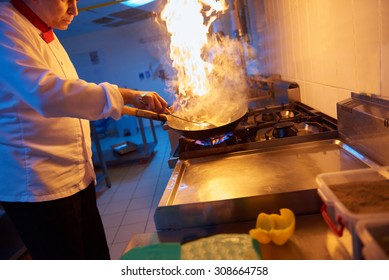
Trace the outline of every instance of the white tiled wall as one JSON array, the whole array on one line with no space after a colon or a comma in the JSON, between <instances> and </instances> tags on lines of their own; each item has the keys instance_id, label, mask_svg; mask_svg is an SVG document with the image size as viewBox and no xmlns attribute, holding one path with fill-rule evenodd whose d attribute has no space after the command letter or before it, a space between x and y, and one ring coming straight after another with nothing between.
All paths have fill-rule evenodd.
<instances>
[{"instance_id":1,"label":"white tiled wall","mask_svg":"<svg viewBox=\"0 0 389 280\"><path fill-rule=\"evenodd\" d=\"M284 79L298 82L301 88L302 101L311 106L336 118L336 102L348 98L351 91L372 93L389 96L389 82L387 76L389 76L389 0L253 0L248 3L255 12L251 19L254 33L262 39L253 40L259 52L259 61L269 73L281 74Z\"/></svg>"}]
</instances>

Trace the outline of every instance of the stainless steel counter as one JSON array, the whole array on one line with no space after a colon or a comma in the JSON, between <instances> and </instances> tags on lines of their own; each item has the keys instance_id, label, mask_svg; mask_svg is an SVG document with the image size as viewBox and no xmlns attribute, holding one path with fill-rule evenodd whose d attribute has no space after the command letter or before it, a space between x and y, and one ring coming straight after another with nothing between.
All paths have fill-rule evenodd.
<instances>
[{"instance_id":1,"label":"stainless steel counter","mask_svg":"<svg viewBox=\"0 0 389 280\"><path fill-rule=\"evenodd\" d=\"M232 148L219 152L218 148L212 149L211 156L207 150L192 158L188 152L179 159L155 213L154 220L158 232L149 237L151 242L164 242L173 241L183 243L202 237L220 233L247 233L255 224L255 219L260 212L275 213L281 208L290 208L296 214L296 232L284 246L277 246L273 244L261 245L262 258L267 259L341 259L350 258L350 245L342 246L349 243L351 235L338 238L330 231L320 215L321 200L318 196L316 178L318 174L387 165L388 153L387 145L389 137L388 123L389 100L374 96L352 94L352 98L337 104L339 133L322 133L304 136L275 139L268 141L228 146Z\"/></svg>"},{"instance_id":2,"label":"stainless steel counter","mask_svg":"<svg viewBox=\"0 0 389 280\"><path fill-rule=\"evenodd\" d=\"M348 259L349 257L342 247L340 246L336 236L331 232L320 215L296 216L296 229L294 235L282 246L272 244L260 245L261 258L269 260L319 260L342 259ZM125 249L125 252L135 247L141 246L145 246L162 242L174 242L185 243L199 238L221 233L246 233L255 226L255 221L248 221L250 222L228 224L192 229L185 229L177 231L170 231L155 233L148 233L135 235L130 241Z\"/></svg>"},{"instance_id":3,"label":"stainless steel counter","mask_svg":"<svg viewBox=\"0 0 389 280\"><path fill-rule=\"evenodd\" d=\"M254 220L260 212L272 213L276 212L281 208L289 208L297 215L317 214L320 210L321 202L317 192L316 176L321 173L362 168L366 168L375 164L339 140L331 139L286 145L266 147L239 152L184 160L178 162L155 213L154 218L157 230L172 230ZM263 144L274 143L277 141L270 141Z\"/></svg>"}]
</instances>

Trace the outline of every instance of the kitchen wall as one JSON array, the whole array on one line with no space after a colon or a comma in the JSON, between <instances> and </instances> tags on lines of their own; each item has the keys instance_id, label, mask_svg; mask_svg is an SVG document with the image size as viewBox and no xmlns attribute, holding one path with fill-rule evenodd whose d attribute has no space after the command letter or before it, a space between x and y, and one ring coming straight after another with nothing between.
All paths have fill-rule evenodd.
<instances>
[{"instance_id":1,"label":"kitchen wall","mask_svg":"<svg viewBox=\"0 0 389 280\"><path fill-rule=\"evenodd\" d=\"M380 95L389 96L389 37L389 1L382 0L249 0L250 20L253 32L253 45L258 51L258 62L267 73L279 73L284 79L295 81L300 85L303 102L336 118L336 102L348 98L351 91L357 92L374 93Z\"/></svg>"},{"instance_id":2,"label":"kitchen wall","mask_svg":"<svg viewBox=\"0 0 389 280\"><path fill-rule=\"evenodd\" d=\"M300 85L303 102L336 118L336 102L350 97L350 91L372 93L389 97L389 80L384 78L389 75L389 12L389 0L246 0L248 5L250 28L252 32L251 44L257 49L257 65L259 73L270 74L280 74L284 79L295 81ZM169 75L165 65L160 65L161 57L166 56L166 47L160 33L152 19L149 19L110 30L62 39L62 43L68 51L77 68L81 78L97 82L106 80L124 87L155 90L169 100L174 99L166 90L165 82L158 77L163 69Z\"/></svg>"}]
</instances>

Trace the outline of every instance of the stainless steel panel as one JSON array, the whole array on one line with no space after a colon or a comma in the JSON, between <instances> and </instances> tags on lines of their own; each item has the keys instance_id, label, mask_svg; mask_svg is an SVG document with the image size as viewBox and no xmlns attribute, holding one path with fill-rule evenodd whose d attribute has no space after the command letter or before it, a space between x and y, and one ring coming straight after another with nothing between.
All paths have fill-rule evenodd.
<instances>
[{"instance_id":1,"label":"stainless steel panel","mask_svg":"<svg viewBox=\"0 0 389 280\"><path fill-rule=\"evenodd\" d=\"M171 190L171 194L166 202L167 205L223 200L231 198L287 192L312 188L315 184L315 174L326 172L352 169L367 166L362 160L351 153L351 149L341 142L336 140L330 140L279 147L259 152L255 150L239 153L191 159L180 161L173 173L173 180L167 185L167 190Z\"/></svg>"},{"instance_id":2,"label":"stainless steel panel","mask_svg":"<svg viewBox=\"0 0 389 280\"><path fill-rule=\"evenodd\" d=\"M351 98L337 104L338 126L340 136L342 140L366 156L382 165L389 165L389 150L388 146L389 140L389 99L387 98L376 96L368 96L366 95L353 93Z\"/></svg>"},{"instance_id":3,"label":"stainless steel panel","mask_svg":"<svg viewBox=\"0 0 389 280\"><path fill-rule=\"evenodd\" d=\"M298 215L317 213L320 207L320 200L317 195L315 178L319 173L364 168L376 164L337 139L332 140L316 141L233 153L178 161L154 216L155 223L158 230L175 229L241 221L253 220L261 212L275 212L284 207L290 208Z\"/></svg>"}]
</instances>

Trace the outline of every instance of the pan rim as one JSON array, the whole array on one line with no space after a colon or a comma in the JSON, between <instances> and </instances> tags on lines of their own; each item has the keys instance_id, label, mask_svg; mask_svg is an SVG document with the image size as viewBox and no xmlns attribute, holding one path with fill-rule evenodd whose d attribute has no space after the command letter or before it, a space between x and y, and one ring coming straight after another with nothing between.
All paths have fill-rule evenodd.
<instances>
[{"instance_id":1,"label":"pan rim","mask_svg":"<svg viewBox=\"0 0 389 280\"><path fill-rule=\"evenodd\" d=\"M226 133L231 132L240 122L247 113L247 108L243 107L238 112L237 110L236 116L232 121L220 126L210 128L200 129L183 129L180 127L174 126L174 120L173 122L173 126L171 121L169 121L169 116L166 123L169 128L177 132L185 137L192 139L204 139L213 137L218 135L222 135Z\"/></svg>"}]
</instances>

